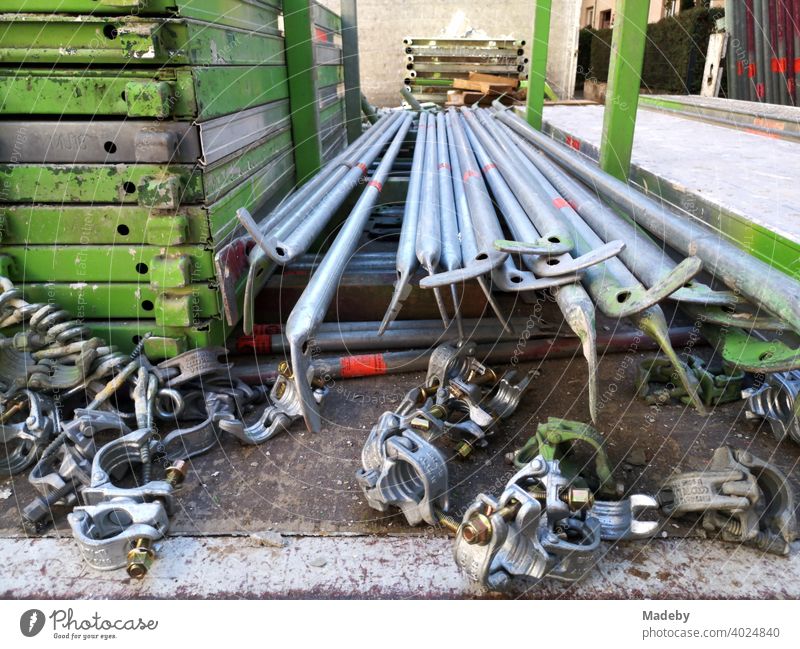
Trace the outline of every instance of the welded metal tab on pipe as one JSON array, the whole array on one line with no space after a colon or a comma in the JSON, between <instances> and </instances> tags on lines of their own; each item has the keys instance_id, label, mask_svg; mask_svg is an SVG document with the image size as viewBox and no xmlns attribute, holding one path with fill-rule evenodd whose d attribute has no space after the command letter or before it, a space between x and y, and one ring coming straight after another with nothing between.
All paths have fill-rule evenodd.
<instances>
[{"instance_id":1,"label":"welded metal tab on pipe","mask_svg":"<svg viewBox=\"0 0 800 649\"><path fill-rule=\"evenodd\" d=\"M462 266L477 257L477 245L462 173L452 127L453 114L448 112L445 116L445 124L447 133L449 154L452 170L454 197L461 249ZM504 329L509 332L513 331L513 327L508 323L508 317L503 314L484 277L478 276L477 281L487 301Z\"/></svg>"},{"instance_id":2,"label":"welded metal tab on pipe","mask_svg":"<svg viewBox=\"0 0 800 649\"><path fill-rule=\"evenodd\" d=\"M322 423L309 379L311 345L314 333L322 321L344 271L346 260L353 254L366 223L406 136L412 121L412 115L407 113L398 119L397 129L393 129L393 139L380 164L368 183L326 254L316 273L312 276L306 288L290 314L286 328L286 335L290 344L294 386L301 403L303 417L309 430L319 431Z\"/></svg>"},{"instance_id":3,"label":"welded metal tab on pipe","mask_svg":"<svg viewBox=\"0 0 800 649\"><path fill-rule=\"evenodd\" d=\"M645 286L652 287L674 273L678 264L641 229L615 212L546 158L545 154L535 149L517 134L509 131L510 135L529 159L565 198L585 222L604 240L617 239L626 242L626 248L619 255L625 264ZM705 304L731 305L739 301L731 291L716 291L694 278L680 289L670 294L670 299Z\"/></svg>"},{"instance_id":4,"label":"welded metal tab on pipe","mask_svg":"<svg viewBox=\"0 0 800 649\"><path fill-rule=\"evenodd\" d=\"M541 198L519 173L519 168L523 164L514 151L504 151L479 128L474 129L479 140L493 160L524 210L543 238L539 241L530 243L540 246L540 254L556 255L568 253L574 248L567 229L553 205L545 202ZM462 108L463 118L476 122L476 117L472 109Z\"/></svg>"},{"instance_id":5,"label":"welded metal tab on pipe","mask_svg":"<svg viewBox=\"0 0 800 649\"><path fill-rule=\"evenodd\" d=\"M685 255L696 255L702 260L706 270L728 286L787 322L796 331L800 331L800 284L780 271L748 254L692 219L682 218L666 209L634 188L605 173L593 164L584 161L561 145L527 127L525 123L502 110L494 115L552 157L587 184L595 188L606 198L628 211L637 223Z\"/></svg>"}]
</instances>

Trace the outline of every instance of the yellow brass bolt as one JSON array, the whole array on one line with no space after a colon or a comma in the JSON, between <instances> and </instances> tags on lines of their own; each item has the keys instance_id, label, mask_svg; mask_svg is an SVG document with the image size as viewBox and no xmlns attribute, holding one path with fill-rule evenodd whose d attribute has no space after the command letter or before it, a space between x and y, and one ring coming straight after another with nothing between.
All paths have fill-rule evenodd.
<instances>
[{"instance_id":1,"label":"yellow brass bolt","mask_svg":"<svg viewBox=\"0 0 800 649\"><path fill-rule=\"evenodd\" d=\"M409 423L410 427L418 430L427 431L429 430L431 426L430 421L422 417L413 417Z\"/></svg>"},{"instance_id":2,"label":"yellow brass bolt","mask_svg":"<svg viewBox=\"0 0 800 649\"><path fill-rule=\"evenodd\" d=\"M450 516L437 508L435 509L435 513L440 524L444 527L449 531L453 533L457 533L460 526L458 522Z\"/></svg>"},{"instance_id":3,"label":"yellow brass bolt","mask_svg":"<svg viewBox=\"0 0 800 649\"><path fill-rule=\"evenodd\" d=\"M293 379L293 374L291 366L288 362L284 360L278 364L278 373L288 379Z\"/></svg>"},{"instance_id":4,"label":"yellow brass bolt","mask_svg":"<svg viewBox=\"0 0 800 649\"><path fill-rule=\"evenodd\" d=\"M188 472L188 463L184 460L177 461L166 469L166 474L165 481L174 488L181 484L185 479Z\"/></svg>"},{"instance_id":5,"label":"yellow brass bolt","mask_svg":"<svg viewBox=\"0 0 800 649\"><path fill-rule=\"evenodd\" d=\"M456 450L457 454L464 458L468 457L472 453L473 449L472 445L469 441L463 440L458 446Z\"/></svg>"},{"instance_id":6,"label":"yellow brass bolt","mask_svg":"<svg viewBox=\"0 0 800 649\"><path fill-rule=\"evenodd\" d=\"M127 556L127 571L130 577L137 579L142 579L150 569L155 558L155 554L150 539L141 538L137 540L135 546L129 552Z\"/></svg>"},{"instance_id":7,"label":"yellow brass bolt","mask_svg":"<svg viewBox=\"0 0 800 649\"><path fill-rule=\"evenodd\" d=\"M446 409L441 404L437 404L430 408L430 414L435 417L440 419L444 417L447 413Z\"/></svg>"},{"instance_id":8,"label":"yellow brass bolt","mask_svg":"<svg viewBox=\"0 0 800 649\"><path fill-rule=\"evenodd\" d=\"M493 531L490 519L485 514L474 514L470 520L463 524L462 535L463 539L469 544L486 545L490 541Z\"/></svg>"}]
</instances>

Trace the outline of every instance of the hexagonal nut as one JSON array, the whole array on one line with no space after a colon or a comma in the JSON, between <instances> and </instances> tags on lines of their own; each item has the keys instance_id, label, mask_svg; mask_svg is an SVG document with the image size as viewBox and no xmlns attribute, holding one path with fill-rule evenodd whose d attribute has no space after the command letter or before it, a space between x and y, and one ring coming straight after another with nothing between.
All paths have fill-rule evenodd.
<instances>
[{"instance_id":1,"label":"hexagonal nut","mask_svg":"<svg viewBox=\"0 0 800 649\"><path fill-rule=\"evenodd\" d=\"M155 553L151 548L137 547L130 550L127 556L127 571L130 577L137 579L142 579L148 572L152 566L155 558Z\"/></svg>"},{"instance_id":2,"label":"hexagonal nut","mask_svg":"<svg viewBox=\"0 0 800 649\"><path fill-rule=\"evenodd\" d=\"M490 540L493 532L491 522L489 518L482 514L474 514L470 520L463 524L462 535L463 539L469 544L486 545Z\"/></svg>"},{"instance_id":3,"label":"hexagonal nut","mask_svg":"<svg viewBox=\"0 0 800 649\"><path fill-rule=\"evenodd\" d=\"M573 488L575 487L569 489L566 500L571 509L580 510L587 509L591 507L594 501L593 493L587 488Z\"/></svg>"},{"instance_id":4,"label":"hexagonal nut","mask_svg":"<svg viewBox=\"0 0 800 649\"><path fill-rule=\"evenodd\" d=\"M188 473L189 467L189 463L184 460L178 460L166 469L166 480L174 487L183 483Z\"/></svg>"}]
</instances>

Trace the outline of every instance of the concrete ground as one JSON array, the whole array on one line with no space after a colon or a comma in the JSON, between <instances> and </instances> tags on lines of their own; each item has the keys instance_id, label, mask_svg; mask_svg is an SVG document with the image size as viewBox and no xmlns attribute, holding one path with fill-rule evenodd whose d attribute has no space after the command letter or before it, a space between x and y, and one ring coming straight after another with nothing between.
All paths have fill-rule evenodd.
<instances>
[{"instance_id":1,"label":"concrete ground","mask_svg":"<svg viewBox=\"0 0 800 649\"><path fill-rule=\"evenodd\" d=\"M179 495L180 506L151 573L140 582L129 579L123 570L100 574L84 566L61 513L45 538L26 538L19 526L19 511L33 495L23 475L0 484L0 551L5 558L0 584L0 596L9 598L86 597L490 597L468 581L451 560L451 544L444 529L409 528L398 515L382 515L368 507L354 479L363 443L373 422L423 378L419 373L338 382L323 407L327 427L318 435L295 429L258 447L244 447L226 437L218 448L192 461L192 471ZM796 551L788 558L761 554L755 550L706 539L696 525L666 521L656 539L606 547L597 569L581 584L544 583L509 595L539 598L749 598L800 597L800 554ZM798 490L800 447L788 442L776 444L767 427L744 420L742 402L719 406L709 418L677 404L656 409L633 397L633 382L637 364L648 355L633 350L604 357L600 366L601 411L597 428L605 435L615 472L631 491L653 494L672 470L703 469L715 448L724 443L747 449L780 467ZM582 358L540 362L540 374L515 415L501 425L488 447L452 467L451 510L458 516L478 492L498 493L513 471L503 457L533 434L536 423L550 416L587 420L587 398Z\"/></svg>"}]
</instances>

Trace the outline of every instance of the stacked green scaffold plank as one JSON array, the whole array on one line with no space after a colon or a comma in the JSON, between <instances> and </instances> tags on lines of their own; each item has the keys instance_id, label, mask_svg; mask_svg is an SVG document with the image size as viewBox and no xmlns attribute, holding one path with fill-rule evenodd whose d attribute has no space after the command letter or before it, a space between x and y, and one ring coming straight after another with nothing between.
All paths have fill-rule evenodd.
<instances>
[{"instance_id":1,"label":"stacked green scaffold plank","mask_svg":"<svg viewBox=\"0 0 800 649\"><path fill-rule=\"evenodd\" d=\"M294 184L291 126L283 34L279 30L280 8L261 0L0 0L0 215L0 273L13 279L29 301L56 302L87 321L95 333L126 350L148 333L147 348L151 354L171 356L191 346L223 343L227 329L235 325L242 286L221 281L221 270L246 254L237 235L236 208L258 211L280 199Z\"/></svg>"},{"instance_id":2,"label":"stacked green scaffold plank","mask_svg":"<svg viewBox=\"0 0 800 649\"><path fill-rule=\"evenodd\" d=\"M319 116L319 128L322 156L324 160L329 160L345 147L346 139L344 104L344 78L341 41L341 18L321 4L313 3L312 8L314 51L314 63L317 76L317 93Z\"/></svg>"}]
</instances>

